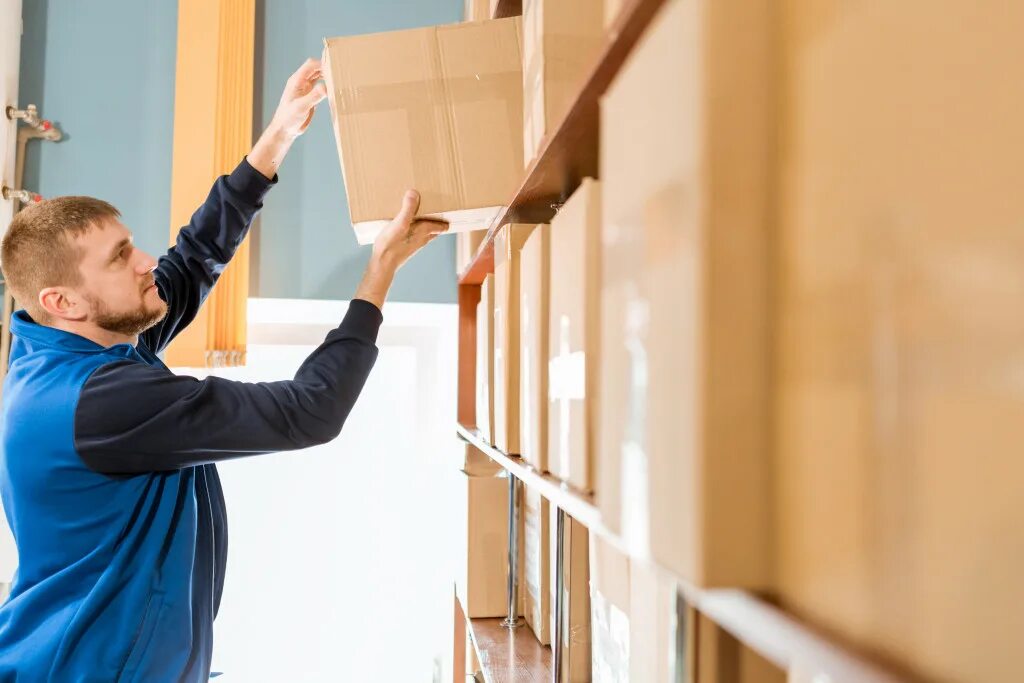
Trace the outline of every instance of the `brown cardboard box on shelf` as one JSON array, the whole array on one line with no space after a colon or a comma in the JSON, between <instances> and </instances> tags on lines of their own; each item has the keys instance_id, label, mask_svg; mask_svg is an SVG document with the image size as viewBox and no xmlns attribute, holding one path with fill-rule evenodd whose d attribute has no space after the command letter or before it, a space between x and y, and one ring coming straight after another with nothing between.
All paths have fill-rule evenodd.
<instances>
[{"instance_id":1,"label":"brown cardboard box on shelf","mask_svg":"<svg viewBox=\"0 0 1024 683\"><path fill-rule=\"evenodd\" d=\"M697 613L697 672L696 683L786 683L787 678L786 672L746 646L703 614Z\"/></svg>"},{"instance_id":2,"label":"brown cardboard box on shelf","mask_svg":"<svg viewBox=\"0 0 1024 683\"><path fill-rule=\"evenodd\" d=\"M523 147L525 166L528 166L538 152L545 136L551 134L565 115L582 86L583 80L593 67L604 41L602 1L598 0L523 0Z\"/></svg>"},{"instance_id":3,"label":"brown cardboard box on shelf","mask_svg":"<svg viewBox=\"0 0 1024 683\"><path fill-rule=\"evenodd\" d=\"M583 491L591 491L594 480L598 399L600 282L601 232L601 184L588 177L552 219L550 238L552 259L557 259L557 273L553 265L550 281L548 372L548 469L556 476Z\"/></svg>"},{"instance_id":4,"label":"brown cardboard box on shelf","mask_svg":"<svg viewBox=\"0 0 1024 683\"><path fill-rule=\"evenodd\" d=\"M589 540L590 561L592 670L594 679L600 681L630 681L631 634L630 613L630 559L598 535L592 533ZM645 637L654 637L649 632Z\"/></svg>"},{"instance_id":5,"label":"brown cardboard box on shelf","mask_svg":"<svg viewBox=\"0 0 1024 683\"><path fill-rule=\"evenodd\" d=\"M473 259L484 239L487 233L486 229L457 233L455 236L456 242L456 276L461 275L466 269Z\"/></svg>"},{"instance_id":6,"label":"brown cardboard box on shelf","mask_svg":"<svg viewBox=\"0 0 1024 683\"><path fill-rule=\"evenodd\" d=\"M452 233L488 227L522 180L522 110L520 22L517 17L493 21L471 22L375 34L325 39L323 62L331 113L346 187L351 220L360 244L369 244L399 209L405 189L414 188L421 193L420 215L447 219Z\"/></svg>"},{"instance_id":7,"label":"brown cardboard box on shelf","mask_svg":"<svg viewBox=\"0 0 1024 683\"><path fill-rule=\"evenodd\" d=\"M708 2L668 0L602 100L601 171L603 190L600 431L596 501L606 525L621 534L632 556L652 556L673 573L697 585L766 589L771 582L770 448L768 422L769 339L767 270L771 180L770 50L765 32L767 0ZM748 29L735 33L739 20Z\"/></svg>"},{"instance_id":8,"label":"brown cardboard box on shelf","mask_svg":"<svg viewBox=\"0 0 1024 683\"><path fill-rule=\"evenodd\" d=\"M493 433L494 415L493 392L494 388L493 369L494 331L493 329L494 289L493 275L487 275L481 286L481 297L477 307L477 344L476 367L477 380L476 385L476 427L486 440L493 444Z\"/></svg>"},{"instance_id":9,"label":"brown cardboard box on shelf","mask_svg":"<svg viewBox=\"0 0 1024 683\"><path fill-rule=\"evenodd\" d=\"M677 590L675 582L658 568L645 562L632 560L630 564L630 592L629 605L630 613L629 680L656 683L669 683L675 680L673 666L684 667L686 661L677 661L675 657L677 618ZM682 627L685 633L685 622Z\"/></svg>"},{"instance_id":10,"label":"brown cardboard box on shelf","mask_svg":"<svg viewBox=\"0 0 1024 683\"><path fill-rule=\"evenodd\" d=\"M564 515L563 548L559 548L557 542L557 508L551 505L551 569L552 573L551 594L552 637L562 637L563 666L561 679L570 683L589 683L591 679L591 642L589 552L589 533L586 527L568 515ZM557 592L557 552L563 552L563 605L567 612L561 633L555 623Z\"/></svg>"},{"instance_id":11,"label":"brown cardboard box on shelf","mask_svg":"<svg viewBox=\"0 0 1024 683\"><path fill-rule=\"evenodd\" d=\"M522 593L524 597L524 618L542 645L550 644L551 608L551 569L550 546L551 536L549 502L531 487L523 487L524 504L524 577Z\"/></svg>"},{"instance_id":12,"label":"brown cardboard box on shelf","mask_svg":"<svg viewBox=\"0 0 1024 683\"><path fill-rule=\"evenodd\" d=\"M1024 585L1019 568L1024 564L1024 457L1024 364L1024 192L1024 151L1023 3L944 5L941 13L925 2L882 3L824 15L812 0L782 3L784 110L778 259L783 266L775 292L778 305L776 462L778 486L778 593L783 603L813 623L906 668L920 680L1010 682L1024 680Z\"/></svg>"},{"instance_id":13,"label":"brown cardboard box on shelf","mask_svg":"<svg viewBox=\"0 0 1024 683\"><path fill-rule=\"evenodd\" d=\"M510 224L501 227L494 240L494 371L494 446L507 453L520 454L520 351L521 347L520 328L520 253L524 243L534 228L535 224Z\"/></svg>"},{"instance_id":14,"label":"brown cardboard box on shelf","mask_svg":"<svg viewBox=\"0 0 1024 683\"><path fill-rule=\"evenodd\" d=\"M465 473L471 476L492 476L500 472L502 468L499 464L482 452L470 444L465 444L465 455L463 469Z\"/></svg>"},{"instance_id":15,"label":"brown cardboard box on shelf","mask_svg":"<svg viewBox=\"0 0 1024 683\"><path fill-rule=\"evenodd\" d=\"M604 4L604 26L607 29L614 25L620 14L625 0L603 0Z\"/></svg>"},{"instance_id":16,"label":"brown cardboard box on shelf","mask_svg":"<svg viewBox=\"0 0 1024 683\"><path fill-rule=\"evenodd\" d=\"M461 539L459 573L456 578L456 592L466 616L470 618L506 616L508 611L507 594L508 520L508 480L503 476L473 476L463 473L464 481L462 490L465 496L465 505L461 507L465 515L460 524Z\"/></svg>"},{"instance_id":17,"label":"brown cardboard box on shelf","mask_svg":"<svg viewBox=\"0 0 1024 683\"><path fill-rule=\"evenodd\" d=\"M490 0L464 0L464 21L479 21L491 18Z\"/></svg>"},{"instance_id":18,"label":"brown cardboard box on shelf","mask_svg":"<svg viewBox=\"0 0 1024 683\"><path fill-rule=\"evenodd\" d=\"M548 471L547 447L548 431L548 387L547 378L550 266L550 225L542 224L534 229L520 253L520 287L521 297L520 312L521 348L520 381L520 453L523 459L542 473Z\"/></svg>"}]
</instances>

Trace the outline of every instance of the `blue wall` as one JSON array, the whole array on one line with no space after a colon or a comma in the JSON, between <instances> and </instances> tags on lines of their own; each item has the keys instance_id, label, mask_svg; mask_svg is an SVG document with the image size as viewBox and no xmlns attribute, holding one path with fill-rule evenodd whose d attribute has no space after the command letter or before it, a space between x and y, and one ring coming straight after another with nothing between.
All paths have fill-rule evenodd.
<instances>
[{"instance_id":1,"label":"blue wall","mask_svg":"<svg viewBox=\"0 0 1024 683\"><path fill-rule=\"evenodd\" d=\"M24 185L45 195L84 194L103 198L118 206L141 248L160 254L167 245L171 167L177 4L176 0L25 0L20 82L21 102L38 104L44 116L57 121L67 133L61 144L31 142ZM272 297L350 299L371 251L355 244L326 101L306 134L300 138L281 168L281 184L269 196L254 236L252 296ZM462 0L258 0L254 127L259 131L272 114L287 76L307 57L320 55L323 37L380 31L456 21L461 17ZM455 302L454 239L444 238L436 241L403 268L392 290L391 301Z\"/></svg>"},{"instance_id":2,"label":"blue wall","mask_svg":"<svg viewBox=\"0 0 1024 683\"><path fill-rule=\"evenodd\" d=\"M368 247L358 247L352 231L335 141L326 100L282 166L279 185L263 211L256 247L255 295L270 297L307 298L350 298L371 252ZM464 0L263 0L257 25L257 85L263 92L262 118L257 110L257 127L270 120L286 78L308 57L320 57L324 37L374 32L459 21ZM454 237L435 240L401 270L392 290L392 301L453 302L457 299L454 271Z\"/></svg>"},{"instance_id":3,"label":"blue wall","mask_svg":"<svg viewBox=\"0 0 1024 683\"><path fill-rule=\"evenodd\" d=\"M154 254L166 249L169 231L171 160L177 13L177 0L147 0L141 3L124 0L24 0L23 11L24 27L19 85L21 103L39 105L42 115L57 122L65 131L65 139L59 143L29 142L24 184L46 196L81 194L107 199L121 210L124 222L135 231L137 245Z\"/></svg>"}]
</instances>

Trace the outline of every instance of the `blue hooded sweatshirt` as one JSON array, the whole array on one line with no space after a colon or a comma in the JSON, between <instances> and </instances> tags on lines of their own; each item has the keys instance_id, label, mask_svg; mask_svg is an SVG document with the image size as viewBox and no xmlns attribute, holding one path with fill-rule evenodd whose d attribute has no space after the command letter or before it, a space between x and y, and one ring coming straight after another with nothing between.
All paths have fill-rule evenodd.
<instances>
[{"instance_id":1,"label":"blue hooded sweatshirt","mask_svg":"<svg viewBox=\"0 0 1024 683\"><path fill-rule=\"evenodd\" d=\"M245 235L272 183L244 161L228 176L221 177L154 272L158 289L169 308L165 319L141 335L137 345L121 344L105 348L77 335L34 323L23 310L12 319L13 344L0 417L0 496L19 551L19 565L10 596L0 608L0 682L203 681L209 679L215 618L222 593L227 550L226 511L215 461L326 443L338 435L376 360L381 311L367 301L353 300L343 321L289 381L250 384L215 378L201 380L173 375L156 356L190 322Z\"/></svg>"}]
</instances>

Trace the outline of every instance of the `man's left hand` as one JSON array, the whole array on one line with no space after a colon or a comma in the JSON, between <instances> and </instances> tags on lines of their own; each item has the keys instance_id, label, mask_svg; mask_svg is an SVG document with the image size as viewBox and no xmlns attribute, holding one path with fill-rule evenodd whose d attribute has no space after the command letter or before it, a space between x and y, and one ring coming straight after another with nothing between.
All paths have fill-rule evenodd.
<instances>
[{"instance_id":1,"label":"man's left hand","mask_svg":"<svg viewBox=\"0 0 1024 683\"><path fill-rule=\"evenodd\" d=\"M307 128L312 119L317 104L327 96L325 84L319 82L322 75L321 61L310 58L288 79L277 109L270 124L290 139L302 134Z\"/></svg>"}]
</instances>

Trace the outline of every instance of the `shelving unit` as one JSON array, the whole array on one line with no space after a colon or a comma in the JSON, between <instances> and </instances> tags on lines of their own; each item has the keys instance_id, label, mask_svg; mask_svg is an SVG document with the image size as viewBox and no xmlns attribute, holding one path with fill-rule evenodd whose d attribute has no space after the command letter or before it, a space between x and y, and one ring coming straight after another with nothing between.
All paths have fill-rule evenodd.
<instances>
[{"instance_id":1,"label":"shelving unit","mask_svg":"<svg viewBox=\"0 0 1024 683\"><path fill-rule=\"evenodd\" d=\"M537 491L551 503L624 552L630 552L619 537L604 525L592 496L576 490L550 475L539 472L515 454L505 453L491 445L475 428L476 307L483 279L494 271L494 238L504 224L519 222L548 223L561 203L577 188L583 178L598 176L599 101L665 0L627 0L608 35L607 42L562 120L542 144L540 152L526 170L521 185L492 224L472 260L459 276L459 375L457 436L487 455L526 487ZM682 599L749 648L791 675L791 680L854 683L895 683L904 679L786 612L766 597L739 590L701 589L673 576ZM510 629L503 627L500 619L466 619L466 627L487 681L552 681L551 649L541 646L528 628ZM504 1L499 3L495 17L513 16L521 11L521 1ZM636 560L650 563L650 558L632 556ZM558 262L553 254L552 267Z\"/></svg>"}]
</instances>

